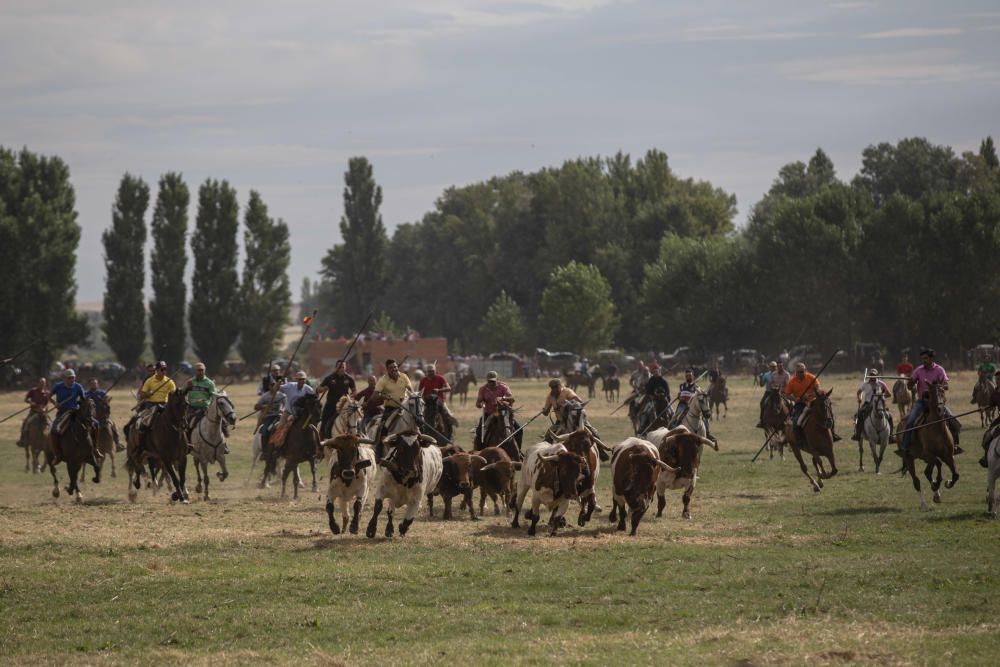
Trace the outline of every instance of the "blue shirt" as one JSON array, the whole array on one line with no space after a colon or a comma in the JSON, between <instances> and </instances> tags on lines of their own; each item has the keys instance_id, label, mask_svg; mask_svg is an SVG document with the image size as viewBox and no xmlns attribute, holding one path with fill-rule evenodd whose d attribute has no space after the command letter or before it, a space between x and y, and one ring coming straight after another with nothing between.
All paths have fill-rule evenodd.
<instances>
[{"instance_id":1,"label":"blue shirt","mask_svg":"<svg viewBox=\"0 0 1000 667\"><path fill-rule=\"evenodd\" d=\"M75 409L79 407L80 399L85 398L85 393L83 387L78 383L74 382L71 386L67 387L62 381L51 388L51 395L55 397L55 401L57 406L57 412L62 412Z\"/></svg>"},{"instance_id":2,"label":"blue shirt","mask_svg":"<svg viewBox=\"0 0 1000 667\"><path fill-rule=\"evenodd\" d=\"M107 396L107 392L101 388L96 390L90 390L86 391L85 396L91 399L95 404L103 400Z\"/></svg>"}]
</instances>

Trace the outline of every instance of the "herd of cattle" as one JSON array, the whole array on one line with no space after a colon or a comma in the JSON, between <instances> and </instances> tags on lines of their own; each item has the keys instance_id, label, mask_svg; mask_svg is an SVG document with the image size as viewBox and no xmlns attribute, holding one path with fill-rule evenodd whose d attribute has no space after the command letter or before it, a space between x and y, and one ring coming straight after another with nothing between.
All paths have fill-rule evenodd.
<instances>
[{"instance_id":1,"label":"herd of cattle","mask_svg":"<svg viewBox=\"0 0 1000 667\"><path fill-rule=\"evenodd\" d=\"M493 446L471 453L451 444L440 448L432 436L414 434L394 434L384 440L386 455L378 462L371 441L355 433L341 434L323 442L324 456L330 471L326 508L332 533L358 533L361 511L371 492L375 502L365 535L375 537L383 508L386 514L385 536L394 535L394 511L406 508L398 527L400 535L406 535L425 497L430 517L434 515L434 496L440 496L444 504L444 519L451 519L453 501L458 497L472 520L478 519L472 494L479 489L479 514L484 512L487 499L492 502L494 514L499 516L501 505L517 528L530 493L530 505L522 517L530 522L527 533L534 536L543 506L549 511L549 534L554 534L566 522L565 516L572 503L579 504L578 526L585 526L597 508L596 485L601 466L601 452L590 430L584 428L555 438L556 442L541 442L525 448L523 461L513 461L503 449ZM627 517L634 535L655 494L658 498L657 516L662 516L667 489L683 489L683 517L690 518L690 500L696 484L702 449L706 445L718 449L712 441L679 427L674 429L661 428L649 433L645 439L630 436L610 451L613 506L609 518L625 531ZM338 503L341 515L339 524L336 516Z\"/></svg>"}]
</instances>

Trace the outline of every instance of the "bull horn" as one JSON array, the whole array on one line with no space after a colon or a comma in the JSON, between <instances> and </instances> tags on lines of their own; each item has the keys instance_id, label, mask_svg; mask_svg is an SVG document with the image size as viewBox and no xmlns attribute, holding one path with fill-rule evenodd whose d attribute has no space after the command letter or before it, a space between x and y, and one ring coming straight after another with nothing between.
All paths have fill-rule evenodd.
<instances>
[{"instance_id":1,"label":"bull horn","mask_svg":"<svg viewBox=\"0 0 1000 667\"><path fill-rule=\"evenodd\" d=\"M611 452L612 450L596 436L592 434L592 438L598 447L606 452Z\"/></svg>"},{"instance_id":2,"label":"bull horn","mask_svg":"<svg viewBox=\"0 0 1000 667\"><path fill-rule=\"evenodd\" d=\"M680 468L675 468L670 466L666 463L662 461L657 461L657 464L667 471L671 472L676 473L680 472Z\"/></svg>"},{"instance_id":3,"label":"bull horn","mask_svg":"<svg viewBox=\"0 0 1000 667\"><path fill-rule=\"evenodd\" d=\"M368 445L374 444L374 441L368 438L360 437L362 438L358 438L358 442L361 444L370 444Z\"/></svg>"},{"instance_id":4,"label":"bull horn","mask_svg":"<svg viewBox=\"0 0 1000 667\"><path fill-rule=\"evenodd\" d=\"M492 463L482 467L479 472L484 472L489 471L495 469L495 468L497 464L496 463ZM478 458L483 458L481 457L475 457Z\"/></svg>"},{"instance_id":5,"label":"bull horn","mask_svg":"<svg viewBox=\"0 0 1000 667\"><path fill-rule=\"evenodd\" d=\"M703 445L706 445L712 448L716 451L719 451L718 445L710 439L699 436L699 439Z\"/></svg>"},{"instance_id":6,"label":"bull horn","mask_svg":"<svg viewBox=\"0 0 1000 667\"><path fill-rule=\"evenodd\" d=\"M420 434L419 437L420 440L429 444L436 444L437 442L435 438L429 435L425 434Z\"/></svg>"},{"instance_id":7,"label":"bull horn","mask_svg":"<svg viewBox=\"0 0 1000 667\"><path fill-rule=\"evenodd\" d=\"M477 460L481 461L484 466L486 466L488 462L487 461L484 457L476 455L471 455L470 459L475 460Z\"/></svg>"},{"instance_id":8,"label":"bull horn","mask_svg":"<svg viewBox=\"0 0 1000 667\"><path fill-rule=\"evenodd\" d=\"M558 453L554 454L547 455L539 454L539 459L545 462L549 462L554 461L558 459Z\"/></svg>"}]
</instances>

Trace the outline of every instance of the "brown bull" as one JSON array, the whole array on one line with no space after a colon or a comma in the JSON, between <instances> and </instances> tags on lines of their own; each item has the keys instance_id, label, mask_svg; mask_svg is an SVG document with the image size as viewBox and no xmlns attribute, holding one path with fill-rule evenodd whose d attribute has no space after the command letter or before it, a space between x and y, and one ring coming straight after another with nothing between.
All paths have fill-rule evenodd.
<instances>
[{"instance_id":1,"label":"brown bull","mask_svg":"<svg viewBox=\"0 0 1000 667\"><path fill-rule=\"evenodd\" d=\"M468 507L471 520L478 520L473 506L472 495L476 485L476 478L473 473L475 468L484 466L488 463L485 458L477 454L471 454L459 451L444 456L442 463L442 475L435 492L442 497L445 506L443 518L450 521L453 517L452 510L452 499L460 495L463 499L462 507ZM433 516L433 505L430 495L428 499L430 516Z\"/></svg>"},{"instance_id":2,"label":"brown bull","mask_svg":"<svg viewBox=\"0 0 1000 667\"><path fill-rule=\"evenodd\" d=\"M563 444L568 451L578 455L586 462L589 472L584 481L580 483L577 490L581 509L578 518L578 525L582 527L590 520L596 507L596 498L595 487L600 470L600 465L598 453L598 446L591 431L584 426L573 432L559 436L555 436L554 440Z\"/></svg>"},{"instance_id":3,"label":"brown bull","mask_svg":"<svg viewBox=\"0 0 1000 667\"><path fill-rule=\"evenodd\" d=\"M499 515L498 497L502 503L506 511L510 511L516 492L516 471L520 470L521 463L513 462L505 451L496 447L489 447L477 452L486 463L482 465L473 460L473 472L474 484L480 488L480 517L484 512L487 495L492 500L494 507L494 514Z\"/></svg>"},{"instance_id":4,"label":"brown bull","mask_svg":"<svg viewBox=\"0 0 1000 667\"><path fill-rule=\"evenodd\" d=\"M690 432L684 426L668 431L661 430L650 434L650 440L656 443L660 460L671 468L661 473L657 482L657 517L661 517L666 503L665 490L684 489L682 518L690 519L690 503L697 483L703 446L708 445L717 451L718 447L713 441Z\"/></svg>"},{"instance_id":5,"label":"brown bull","mask_svg":"<svg viewBox=\"0 0 1000 667\"><path fill-rule=\"evenodd\" d=\"M631 515L631 536L636 536L638 526L649 506L656 488L656 483L663 469L672 470L659 457L657 450L650 442L634 437L625 440L614 448L611 460L613 483L613 507L608 519L613 522L617 519L617 530L625 531L626 515Z\"/></svg>"}]
</instances>

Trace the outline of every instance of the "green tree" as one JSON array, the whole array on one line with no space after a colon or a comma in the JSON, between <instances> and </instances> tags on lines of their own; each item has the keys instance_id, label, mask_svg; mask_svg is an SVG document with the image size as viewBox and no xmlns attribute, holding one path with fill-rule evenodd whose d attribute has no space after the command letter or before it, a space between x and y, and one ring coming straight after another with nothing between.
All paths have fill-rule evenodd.
<instances>
[{"instance_id":1,"label":"green tree","mask_svg":"<svg viewBox=\"0 0 1000 667\"><path fill-rule=\"evenodd\" d=\"M998 158L996 150L992 136L989 136L981 142L979 154L990 168L995 169L1000 168L1000 158Z\"/></svg>"},{"instance_id":2,"label":"green tree","mask_svg":"<svg viewBox=\"0 0 1000 667\"><path fill-rule=\"evenodd\" d=\"M269 218L266 205L256 191L251 191L244 217L244 239L245 255L240 300L240 318L239 349L243 359L251 369L257 369L272 358L288 317L291 300L288 275L290 260L289 229L283 221Z\"/></svg>"},{"instance_id":3,"label":"green tree","mask_svg":"<svg viewBox=\"0 0 1000 667\"><path fill-rule=\"evenodd\" d=\"M138 362L145 346L145 328L146 314L143 291L145 274L144 251L146 236L145 214L149 204L150 192L148 185L141 179L126 173L122 178L112 211L112 226L101 235L105 251L106 284L103 308L103 329L106 341L120 363L131 370Z\"/></svg>"},{"instance_id":4,"label":"green tree","mask_svg":"<svg viewBox=\"0 0 1000 667\"><path fill-rule=\"evenodd\" d=\"M76 255L80 237L74 194L67 165L60 158L42 156L23 149L18 154L0 146L0 309L6 315L0 330L0 350L15 351L31 346L19 362L35 375L47 373L60 351L69 345L84 342L88 336L87 320L75 311L76 286L75 277Z\"/></svg>"},{"instance_id":5,"label":"green tree","mask_svg":"<svg viewBox=\"0 0 1000 667\"><path fill-rule=\"evenodd\" d=\"M484 316L479 330L484 351L516 351L521 350L524 342L525 330L520 306L502 290L500 294L491 305Z\"/></svg>"},{"instance_id":6,"label":"green tree","mask_svg":"<svg viewBox=\"0 0 1000 667\"><path fill-rule=\"evenodd\" d=\"M194 267L189 308L192 338L195 351L211 373L216 372L223 364L239 333L237 256L238 204L236 191L227 182L208 179L199 189L199 203L194 232L191 241Z\"/></svg>"},{"instance_id":7,"label":"green tree","mask_svg":"<svg viewBox=\"0 0 1000 667\"><path fill-rule=\"evenodd\" d=\"M186 296L185 273L187 262L186 248L190 192L180 173L171 172L161 176L151 226L153 245L150 270L153 295L149 305L153 357L157 360L164 360L173 368L184 359L186 344Z\"/></svg>"},{"instance_id":8,"label":"green tree","mask_svg":"<svg viewBox=\"0 0 1000 667\"><path fill-rule=\"evenodd\" d=\"M332 313L335 326L343 332L359 326L384 293L387 272L386 259L388 239L379 209L382 202L382 190L374 180L372 167L366 157L354 157L349 160L348 170L345 174L344 212L339 225L342 242L329 250L322 262L322 274L331 282L330 299L324 306Z\"/></svg>"},{"instance_id":9,"label":"green tree","mask_svg":"<svg viewBox=\"0 0 1000 667\"><path fill-rule=\"evenodd\" d=\"M961 189L958 177L961 163L950 147L934 145L924 138L907 138L895 144L883 143L866 148L863 152L861 171L855 179L854 184L870 193L879 207L893 194L898 193L913 199L918 199L926 192L949 192Z\"/></svg>"},{"instance_id":10,"label":"green tree","mask_svg":"<svg viewBox=\"0 0 1000 667\"><path fill-rule=\"evenodd\" d=\"M596 266L572 261L552 271L541 298L541 331L547 346L583 353L591 354L611 343L619 324L611 298L611 288Z\"/></svg>"}]
</instances>

